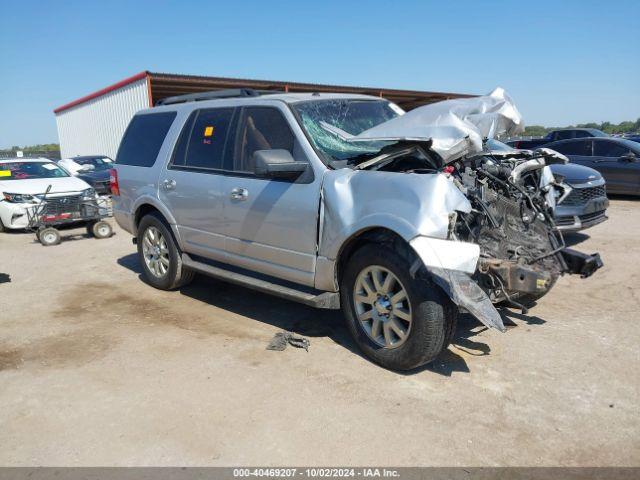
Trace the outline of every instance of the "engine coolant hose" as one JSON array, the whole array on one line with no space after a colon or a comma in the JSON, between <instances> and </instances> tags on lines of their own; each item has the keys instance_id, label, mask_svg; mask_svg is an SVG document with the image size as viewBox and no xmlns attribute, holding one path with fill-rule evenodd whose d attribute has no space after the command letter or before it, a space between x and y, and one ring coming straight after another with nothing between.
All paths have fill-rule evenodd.
<instances>
[{"instance_id":1,"label":"engine coolant hose","mask_svg":"<svg viewBox=\"0 0 640 480\"><path fill-rule=\"evenodd\" d=\"M523 174L529 171L540 169L546 166L546 162L544 158L535 158L522 163L514 167L511 173L510 178L511 183L520 183L520 180Z\"/></svg>"}]
</instances>

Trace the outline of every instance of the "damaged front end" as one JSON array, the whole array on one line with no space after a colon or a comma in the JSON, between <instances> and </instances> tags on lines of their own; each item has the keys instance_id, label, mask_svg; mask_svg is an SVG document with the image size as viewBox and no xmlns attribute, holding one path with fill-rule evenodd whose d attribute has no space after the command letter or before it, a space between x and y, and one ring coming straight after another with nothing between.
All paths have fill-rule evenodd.
<instances>
[{"instance_id":1,"label":"damaged front end","mask_svg":"<svg viewBox=\"0 0 640 480\"><path fill-rule=\"evenodd\" d=\"M383 205L385 188L378 180L389 182L389 173L406 173L404 185L391 179L396 203L408 191L417 191L413 186L419 176L432 187L413 212L397 212L396 216L417 227L418 235L408 241L420 259L414 266L414 274L423 268L458 306L468 311L486 325L504 331L502 320L494 304L513 306L523 311L550 290L561 275L568 273L588 277L603 265L598 254L588 255L567 248L561 233L554 226L553 211L556 201L564 195L567 187L554 178L549 165L568 161L565 157L551 150L523 151L495 151L487 147L486 140L502 133L513 134L523 127L521 117L508 95L499 88L488 96L448 101L417 108L354 135L347 132L339 122L320 122L318 126L345 145L369 145L373 142L385 142L376 154L362 155L335 163L334 168L351 167L349 174L341 174L345 169L332 171L325 185L325 206L334 226L346 217L331 201L358 206L356 201L345 202L347 191L351 197L356 189L365 200ZM364 179L356 174L371 175L362 171L379 173ZM324 244L329 231L332 227L325 227ZM360 213L355 209L349 213L356 218ZM443 188L443 179L453 188ZM372 196L366 189L379 193ZM464 201L456 198L461 193Z\"/></svg>"},{"instance_id":2,"label":"damaged front end","mask_svg":"<svg viewBox=\"0 0 640 480\"><path fill-rule=\"evenodd\" d=\"M451 178L472 203L472 212L458 214L455 224L450 233L452 238L479 244L480 256L474 278L494 303L505 303L525 310L529 306L548 292L560 276L566 273L579 274L584 278L594 273L602 264L598 254L588 255L567 248L561 233L555 229L552 211L556 198L562 194L563 185L556 183L548 166L553 163L565 163L565 159L554 151L517 151L507 155L495 155L488 151L452 163Z\"/></svg>"},{"instance_id":3,"label":"damaged front end","mask_svg":"<svg viewBox=\"0 0 640 480\"><path fill-rule=\"evenodd\" d=\"M490 151L469 155L448 164L437 158L422 142L402 142L386 149L378 158L379 162L371 161L363 168L387 172L404 172L424 175L425 180L434 176L445 177L469 201L469 208L449 209L447 231L443 240L420 236L410 242L431 277L450 297L460 307L468 311L486 325L504 332L505 328L493 304L517 307L526 313L528 307L548 292L562 274L578 274L585 279L603 265L598 254L589 255L567 248L561 233L555 227L552 211L555 200L562 195L563 185L556 182L549 168L550 164L567 161L554 151L518 151L505 155L495 154ZM469 246L478 248L475 252Z\"/></svg>"}]
</instances>

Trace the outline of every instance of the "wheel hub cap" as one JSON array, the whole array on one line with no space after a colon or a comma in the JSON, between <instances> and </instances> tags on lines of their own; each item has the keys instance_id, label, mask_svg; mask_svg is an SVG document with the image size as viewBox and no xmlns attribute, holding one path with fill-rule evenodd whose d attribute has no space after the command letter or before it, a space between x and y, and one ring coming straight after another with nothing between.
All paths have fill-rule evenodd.
<instances>
[{"instance_id":1,"label":"wheel hub cap","mask_svg":"<svg viewBox=\"0 0 640 480\"><path fill-rule=\"evenodd\" d=\"M375 309L377 314L382 317L388 317L392 310L392 306L388 298L389 297L382 297L375 301L373 305Z\"/></svg>"}]
</instances>

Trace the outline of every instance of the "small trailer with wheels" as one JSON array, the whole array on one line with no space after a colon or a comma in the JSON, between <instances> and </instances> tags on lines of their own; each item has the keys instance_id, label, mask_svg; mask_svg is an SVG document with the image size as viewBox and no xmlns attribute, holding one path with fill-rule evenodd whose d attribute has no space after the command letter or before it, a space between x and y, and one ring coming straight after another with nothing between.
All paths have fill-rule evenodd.
<instances>
[{"instance_id":1,"label":"small trailer with wheels","mask_svg":"<svg viewBox=\"0 0 640 480\"><path fill-rule=\"evenodd\" d=\"M46 190L39 203L27 210L28 222L28 229L36 233L37 240L44 246L50 246L59 244L62 238L58 227L78 223L86 223L87 234L99 239L110 238L113 234L112 226L104 219L111 216L110 199L93 195L78 195L77 191L72 194L58 193L54 195L49 194L50 189Z\"/></svg>"}]
</instances>

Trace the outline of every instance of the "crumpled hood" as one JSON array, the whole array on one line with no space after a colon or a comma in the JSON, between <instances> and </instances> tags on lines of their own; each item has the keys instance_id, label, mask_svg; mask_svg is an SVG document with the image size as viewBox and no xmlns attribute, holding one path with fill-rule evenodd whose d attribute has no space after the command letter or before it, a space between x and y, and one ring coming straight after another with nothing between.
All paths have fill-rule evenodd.
<instances>
[{"instance_id":1,"label":"crumpled hood","mask_svg":"<svg viewBox=\"0 0 640 480\"><path fill-rule=\"evenodd\" d=\"M481 152L483 148L483 138L492 138L499 134L514 135L523 130L523 120L512 99L502 88L497 88L488 95L471 98L449 100L423 106L355 135L345 139L350 142L367 141L429 141L431 149L439 155L445 163L452 161L464 155Z\"/></svg>"},{"instance_id":2,"label":"crumpled hood","mask_svg":"<svg viewBox=\"0 0 640 480\"><path fill-rule=\"evenodd\" d=\"M91 187L84 181L75 177L61 177L59 178L31 179L15 180L6 180L0 181L0 192L14 193L19 194L43 194L51 184L51 189L50 194L69 192L80 192Z\"/></svg>"}]
</instances>

